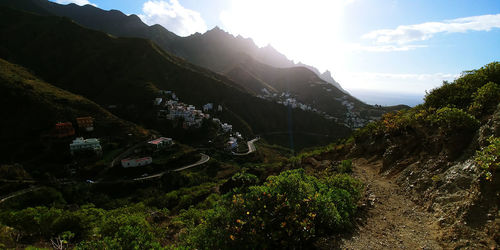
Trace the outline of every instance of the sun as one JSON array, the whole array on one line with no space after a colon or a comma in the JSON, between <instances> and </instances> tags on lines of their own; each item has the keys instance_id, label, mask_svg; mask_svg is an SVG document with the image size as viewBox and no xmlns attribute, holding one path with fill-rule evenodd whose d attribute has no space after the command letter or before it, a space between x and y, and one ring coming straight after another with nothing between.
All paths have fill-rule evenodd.
<instances>
[{"instance_id":1,"label":"sun","mask_svg":"<svg viewBox=\"0 0 500 250\"><path fill-rule=\"evenodd\" d=\"M291 0L256 0L250 1L232 0L230 9L222 12L220 16L224 29L233 34L237 34L251 38L261 47L270 44L291 59L316 66L323 70L337 66L342 52L340 44L340 29L345 0L311 0L307 1Z\"/></svg>"}]
</instances>

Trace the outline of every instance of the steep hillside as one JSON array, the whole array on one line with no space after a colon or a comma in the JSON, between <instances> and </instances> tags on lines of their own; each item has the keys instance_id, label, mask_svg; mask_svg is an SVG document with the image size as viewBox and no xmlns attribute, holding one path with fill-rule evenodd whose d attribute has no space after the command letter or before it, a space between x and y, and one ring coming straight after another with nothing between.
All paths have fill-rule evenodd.
<instances>
[{"instance_id":1,"label":"steep hillside","mask_svg":"<svg viewBox=\"0 0 500 250\"><path fill-rule=\"evenodd\" d=\"M180 37L158 25L149 26L145 24L135 15L128 16L119 11L115 10L106 11L90 5L80 6L75 4L63 5L51 2L47 0L1 0L0 4L19 9L44 15L54 15L67 17L86 27L102 31L116 36L145 38L153 41L165 50L172 53L185 58L198 65L217 71L221 71L229 65L238 61L238 54L244 53L249 55L263 63L276 67L286 67L303 66L308 68L320 75L319 71L311 66L300 64L296 64L285 56L270 46L258 48L251 39L247 39L240 37L235 38L231 36L221 37L221 33L228 34L217 27L203 35L197 34L187 37ZM325 72L327 75L323 79L340 88L340 85L334 81L329 72ZM219 60L214 61L210 57L216 55ZM204 44L209 47L199 47Z\"/></svg>"},{"instance_id":2,"label":"steep hillside","mask_svg":"<svg viewBox=\"0 0 500 250\"><path fill-rule=\"evenodd\" d=\"M388 193L378 189L382 181L387 187L397 183L400 187L398 193L402 193L421 206L419 210L427 216L432 216L432 220L424 220L413 216L417 210L404 212L408 218L401 217L397 206L386 207L384 212L388 217L381 218L376 215L369 220L374 224L360 225L360 237L349 240L344 247L363 246L370 249L375 245L390 243L384 240L399 239L401 244L403 240L409 239L407 233L415 235L424 231L415 226L416 233L399 227L419 221L429 223L425 225L444 249L466 248L471 249L496 249L500 243L500 124L500 63L493 62L477 70L467 71L459 78L432 91L426 96L424 104L411 109L385 115L382 120L355 131L353 139L326 152L313 157L315 162L340 159L347 157L358 159L357 171L362 177L373 171L379 171L377 176L368 181L375 182L369 191L366 203L376 204L374 209L379 209L376 201L385 202L389 202L387 197ZM400 224L390 220L389 216L404 220ZM301 160L303 167L308 166L311 159ZM368 241L372 238L378 240L380 244ZM381 235L380 230L390 233ZM389 196L397 198L399 194ZM391 231L398 235L390 235Z\"/></svg>"},{"instance_id":3,"label":"steep hillside","mask_svg":"<svg viewBox=\"0 0 500 250\"><path fill-rule=\"evenodd\" d=\"M214 71L228 75L243 89L254 95L262 94L261 87L258 92L257 86L264 84L279 90L280 82L265 80L267 73L274 73L276 69L289 68L305 68L298 73L297 69L279 72L294 82L290 86L295 86L301 90L294 89L288 90L295 92L296 97L305 101L305 105L314 106L320 111L332 116L338 121L352 127L359 127L371 120L380 118L388 109L363 104L341 88L328 71L322 74L314 67L300 63L294 63L270 46L260 48L250 39L239 36L235 37L217 27L202 34L198 33L187 37L179 37L169 32L159 25L147 26L135 15L127 16L116 10L105 11L89 5L81 7L73 4L67 5L61 5L43 0L22 0L18 1L6 0L0 0L1 4L42 14L50 13L54 15L68 17L86 27L99 30L116 36L145 38L153 41L166 51L186 59L190 62ZM314 75L317 81L325 84L325 88L311 89L309 75ZM260 70L252 72L252 66L259 63ZM250 72L253 76L240 75L245 72ZM319 95L321 97L313 99L309 97Z\"/></svg>"},{"instance_id":4,"label":"steep hillside","mask_svg":"<svg viewBox=\"0 0 500 250\"><path fill-rule=\"evenodd\" d=\"M38 16L2 8L0 30L0 56L31 69L38 75L61 88L84 96L104 106L117 105L116 113L121 117L148 126L147 122L152 100L156 97L158 90L173 90L185 102L199 106L211 102L222 104L225 110L221 118L233 124L236 129L248 135L280 131L284 132L289 131L289 126L295 132L307 132L325 135L323 137L307 138L296 135L297 145L315 143L323 143L347 135L350 129L325 119L315 113L293 110L293 116L289 116L287 108L246 94L244 90L233 82L219 75L192 65L164 51L150 41L132 38L115 38L103 33L86 29L64 18ZM288 145L288 138L280 143Z\"/></svg>"},{"instance_id":5,"label":"steep hillside","mask_svg":"<svg viewBox=\"0 0 500 250\"><path fill-rule=\"evenodd\" d=\"M122 120L105 110L95 103L83 97L58 88L41 80L21 67L0 59L0 91L2 95L0 109L2 119L0 137L3 141L0 147L3 156L0 160L0 164L36 158L40 154L44 154L45 146L47 138L42 138L49 135L57 122L75 121L75 117L92 116L95 120L96 129L93 135L100 137L111 137L124 138L131 134L137 141L148 137L149 132L129 122Z\"/></svg>"}]
</instances>

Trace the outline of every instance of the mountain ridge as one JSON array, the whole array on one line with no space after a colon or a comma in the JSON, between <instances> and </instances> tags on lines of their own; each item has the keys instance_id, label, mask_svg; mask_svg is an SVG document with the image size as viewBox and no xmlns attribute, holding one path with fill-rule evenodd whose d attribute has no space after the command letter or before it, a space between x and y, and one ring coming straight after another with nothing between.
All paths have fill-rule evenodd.
<instances>
[{"instance_id":1,"label":"mountain ridge","mask_svg":"<svg viewBox=\"0 0 500 250\"><path fill-rule=\"evenodd\" d=\"M199 107L210 102L220 103L228 112L223 114L221 118L231 123L241 132L250 136L268 131L288 131L287 107L260 99L247 93L238 85L224 77L189 63L166 52L150 41L138 38L115 38L101 32L86 29L70 21L66 18L42 16L1 8L1 16L0 33L4 39L0 39L0 56L30 69L45 79L59 87L87 97L103 106L118 105L114 113L123 118L140 124L151 119L149 112L151 101L156 97L159 90L172 90L185 102ZM292 121L292 131L313 132L332 136L329 140L347 135L350 130L342 125L327 120L316 114L295 109ZM319 137L308 143L318 143ZM304 136L304 142L311 139Z\"/></svg>"},{"instance_id":2,"label":"mountain ridge","mask_svg":"<svg viewBox=\"0 0 500 250\"><path fill-rule=\"evenodd\" d=\"M1 0L0 4L23 9L45 15L50 14L69 17L84 26L106 32L117 36L146 38L154 41L166 50L202 66L206 67L211 65L198 62L189 51L183 49L179 49L183 43L190 42L201 36L208 36L212 34L225 34L227 39L233 38L238 42L246 43L245 50L249 55L264 63L274 67L290 67L303 66L311 70L320 76L326 74L326 71L322 74L314 67L300 63L295 63L269 45L261 48L257 47L251 38L244 38L240 36L234 36L224 31L217 26L203 34L198 33L185 37L178 36L157 24L150 26L142 22L138 16L133 14L128 16L117 10L112 10L106 11L91 5L79 6L75 4L62 5L45 0L21 0L13 2L12 0ZM322 77L323 80L332 84L344 92L345 92L335 80L331 77ZM220 71L220 69L207 67L213 70Z\"/></svg>"}]
</instances>

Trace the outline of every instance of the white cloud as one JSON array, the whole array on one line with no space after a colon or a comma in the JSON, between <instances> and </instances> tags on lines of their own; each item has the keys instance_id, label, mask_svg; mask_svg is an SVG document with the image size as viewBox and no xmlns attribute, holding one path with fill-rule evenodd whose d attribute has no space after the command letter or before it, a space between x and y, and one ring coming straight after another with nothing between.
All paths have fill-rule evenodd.
<instances>
[{"instance_id":1,"label":"white cloud","mask_svg":"<svg viewBox=\"0 0 500 250\"><path fill-rule=\"evenodd\" d=\"M374 45L368 46L357 44L347 44L345 48L349 51L356 52L392 52L405 51L416 50L414 49L429 47L426 45Z\"/></svg>"},{"instance_id":2,"label":"white cloud","mask_svg":"<svg viewBox=\"0 0 500 250\"><path fill-rule=\"evenodd\" d=\"M360 89L393 92L397 91L400 92L416 94L424 94L427 89L427 91L442 85L443 81L452 81L459 77L461 74L438 73L416 74L397 74L389 73L367 72L353 72L349 73L342 73L337 76L339 81L345 84L342 86L348 90L358 90Z\"/></svg>"},{"instance_id":3,"label":"white cloud","mask_svg":"<svg viewBox=\"0 0 500 250\"><path fill-rule=\"evenodd\" d=\"M399 26L395 29L386 29L376 30L363 35L363 38L373 40L379 43L395 43L402 44L411 42L428 40L434 35L438 33L456 33L458 32L463 33L469 31L489 31L494 28L500 28L500 14L488 15L476 16L447 20L440 22L429 22L411 25L403 25Z\"/></svg>"},{"instance_id":4,"label":"white cloud","mask_svg":"<svg viewBox=\"0 0 500 250\"><path fill-rule=\"evenodd\" d=\"M97 7L97 5L88 1L89 0L57 0L56 2L60 4L67 4L74 3L81 6L89 4L90 5Z\"/></svg>"},{"instance_id":5,"label":"white cloud","mask_svg":"<svg viewBox=\"0 0 500 250\"><path fill-rule=\"evenodd\" d=\"M177 0L159 1L150 1L143 3L143 14L138 16L146 23L150 25L159 24L180 36L187 36L196 32L204 32L208 29L199 12L184 8Z\"/></svg>"}]
</instances>

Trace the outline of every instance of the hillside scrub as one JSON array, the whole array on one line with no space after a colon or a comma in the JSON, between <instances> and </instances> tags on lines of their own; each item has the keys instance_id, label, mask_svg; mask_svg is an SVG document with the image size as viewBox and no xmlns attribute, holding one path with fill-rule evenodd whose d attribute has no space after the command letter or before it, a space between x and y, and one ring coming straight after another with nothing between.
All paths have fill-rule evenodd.
<instances>
[{"instance_id":1,"label":"hillside scrub","mask_svg":"<svg viewBox=\"0 0 500 250\"><path fill-rule=\"evenodd\" d=\"M478 130L482 122L486 121L493 114L500 100L500 88L498 84L500 80L500 62L493 62L477 70L467 71L463 73L461 77L452 82L444 82L442 86L431 91L426 95L424 104L406 110L385 114L380 121L373 122L353 133L354 142L358 147L358 153L366 151L382 153L389 145L382 146L389 143L384 137L393 142L411 141L412 152L418 148L432 154L437 154L444 152L453 159L459 156L462 151L469 145L473 137ZM370 147L374 142L378 142L381 146ZM408 148L407 144L401 148Z\"/></svg>"},{"instance_id":2,"label":"hillside scrub","mask_svg":"<svg viewBox=\"0 0 500 250\"><path fill-rule=\"evenodd\" d=\"M283 172L279 176L270 176L263 185L249 187L249 192L241 193L235 193L227 195L209 212L203 222L196 226L189 229L183 240L188 245L204 249L229 249L237 247L243 247L247 249L258 248L266 248L307 246L315 238L351 227L351 221L356 211L356 202L360 198L361 186L360 182L347 175L337 175L329 176L319 179L305 174L304 169L297 169Z\"/></svg>"},{"instance_id":3,"label":"hillside scrub","mask_svg":"<svg viewBox=\"0 0 500 250\"><path fill-rule=\"evenodd\" d=\"M489 145L485 147L480 150L476 151L475 162L481 171L481 175L487 180L492 181L493 177L497 175L498 168L500 165L500 137L494 137L492 136L488 139Z\"/></svg>"}]
</instances>

